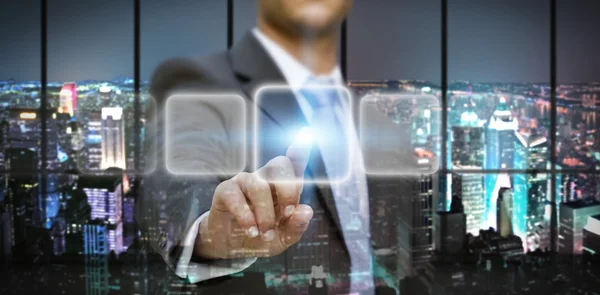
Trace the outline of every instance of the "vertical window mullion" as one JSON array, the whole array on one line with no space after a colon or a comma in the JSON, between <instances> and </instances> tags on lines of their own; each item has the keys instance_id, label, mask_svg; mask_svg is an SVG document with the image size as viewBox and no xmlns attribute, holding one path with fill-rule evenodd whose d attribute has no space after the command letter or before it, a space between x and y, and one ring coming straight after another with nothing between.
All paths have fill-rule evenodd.
<instances>
[{"instance_id":1,"label":"vertical window mullion","mask_svg":"<svg viewBox=\"0 0 600 295\"><path fill-rule=\"evenodd\" d=\"M556 66L557 62L556 45L557 47L556 32L557 23L556 14L557 5L556 0L550 0L550 67L550 134L550 140L549 144L550 150L550 156L551 174L550 185L551 217L550 224L551 235L550 248L553 252L557 250L556 244L557 240L557 228L556 195L556 186L558 185L556 182L556 163L557 159L556 150L557 114L557 92L556 94L557 87Z\"/></svg>"},{"instance_id":2,"label":"vertical window mullion","mask_svg":"<svg viewBox=\"0 0 600 295\"><path fill-rule=\"evenodd\" d=\"M141 116L140 85L141 81L140 50L140 0L134 0L134 77L134 148L134 165L136 173L141 173L141 157L144 157L141 153Z\"/></svg>"}]
</instances>

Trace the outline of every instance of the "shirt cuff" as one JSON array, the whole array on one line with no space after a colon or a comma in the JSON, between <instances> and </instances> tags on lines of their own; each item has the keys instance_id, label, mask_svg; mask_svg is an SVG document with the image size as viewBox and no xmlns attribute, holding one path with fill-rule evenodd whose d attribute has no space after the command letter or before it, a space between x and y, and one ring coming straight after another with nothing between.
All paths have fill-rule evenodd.
<instances>
[{"instance_id":1,"label":"shirt cuff","mask_svg":"<svg viewBox=\"0 0 600 295\"><path fill-rule=\"evenodd\" d=\"M207 217L210 211L207 211L196 220L185 235L183 242L183 251L176 265L175 270L176 275L183 279L187 279L190 283L194 283L232 274L242 271L247 268L255 262L257 258L246 258L226 259L216 260L204 263L194 262L191 261L195 243L198 233L198 228L202 220Z\"/></svg>"}]
</instances>

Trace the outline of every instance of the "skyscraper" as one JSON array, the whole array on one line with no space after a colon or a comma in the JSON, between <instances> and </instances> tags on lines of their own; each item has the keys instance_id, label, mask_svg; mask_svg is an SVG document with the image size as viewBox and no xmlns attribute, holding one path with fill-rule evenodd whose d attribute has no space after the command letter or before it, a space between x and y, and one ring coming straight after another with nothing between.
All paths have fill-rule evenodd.
<instances>
[{"instance_id":1,"label":"skyscraper","mask_svg":"<svg viewBox=\"0 0 600 295\"><path fill-rule=\"evenodd\" d=\"M513 191L509 188L504 187L499 190L497 201L497 226L496 224L497 232L503 237L507 237L514 234L513 233Z\"/></svg>"},{"instance_id":2,"label":"skyscraper","mask_svg":"<svg viewBox=\"0 0 600 295\"><path fill-rule=\"evenodd\" d=\"M514 168L514 141L514 133L518 128L518 121L513 117L504 97L500 97L499 102L489 122L486 137L486 155L484 169L510 169ZM488 225L492 226L496 221L494 217L496 210L493 209L494 202L494 198L499 192L495 190L498 174L494 173L489 173L485 175L485 202L488 221Z\"/></svg>"},{"instance_id":3,"label":"skyscraper","mask_svg":"<svg viewBox=\"0 0 600 295\"><path fill-rule=\"evenodd\" d=\"M548 248L550 232L549 227L549 220L546 220L546 208L549 204L548 195L548 187L549 175L544 173L530 173L526 174L513 174L514 207L514 214L517 216L523 216L526 218L518 218L515 229L515 233L525 241L529 250L534 250L538 248ZM548 146L547 138L541 135L534 133L527 135L515 132L515 168L525 170L542 170L547 168Z\"/></svg>"},{"instance_id":4,"label":"skyscraper","mask_svg":"<svg viewBox=\"0 0 600 295\"><path fill-rule=\"evenodd\" d=\"M594 255L597 260L600 256L600 215L589 216L583 231L583 253L586 254Z\"/></svg>"},{"instance_id":5,"label":"skyscraper","mask_svg":"<svg viewBox=\"0 0 600 295\"><path fill-rule=\"evenodd\" d=\"M71 82L67 83L64 83L62 88L59 94L59 102L58 113L69 114L72 118L75 113L77 105L77 92L75 83Z\"/></svg>"},{"instance_id":6,"label":"skyscraper","mask_svg":"<svg viewBox=\"0 0 600 295\"><path fill-rule=\"evenodd\" d=\"M85 146L85 150L87 157L84 165L88 171L92 171L101 169L101 165L103 157L102 150L102 125L101 114L95 113L90 114L86 125Z\"/></svg>"},{"instance_id":7,"label":"skyscraper","mask_svg":"<svg viewBox=\"0 0 600 295\"><path fill-rule=\"evenodd\" d=\"M479 230L485 226L484 222L485 218L484 192L483 187L483 176L479 174L464 174L452 173L452 194L459 194L462 201L467 221L466 228L467 233L470 233L475 236L479 234ZM455 169L463 169L468 168L461 166L455 166Z\"/></svg>"},{"instance_id":8,"label":"skyscraper","mask_svg":"<svg viewBox=\"0 0 600 295\"><path fill-rule=\"evenodd\" d=\"M8 211L8 207L4 203L0 203L0 261L4 260L12 255L12 212Z\"/></svg>"},{"instance_id":9,"label":"skyscraper","mask_svg":"<svg viewBox=\"0 0 600 295\"><path fill-rule=\"evenodd\" d=\"M107 176L86 176L79 179L79 185L86 193L91 210L91 219L103 222L106 226L106 238L109 247L109 251L114 251L118 254L123 251L123 232L122 209L122 194L121 179L117 177Z\"/></svg>"},{"instance_id":10,"label":"skyscraper","mask_svg":"<svg viewBox=\"0 0 600 295\"><path fill-rule=\"evenodd\" d=\"M583 250L583 230L587 223L590 216L600 215L600 203L594 200L578 200L573 202L563 203L560 204L558 238L558 249L559 253L568 254L581 254Z\"/></svg>"},{"instance_id":11,"label":"skyscraper","mask_svg":"<svg viewBox=\"0 0 600 295\"><path fill-rule=\"evenodd\" d=\"M399 220L397 228L399 277L409 276L414 274L419 269L424 269L429 261L433 251L433 212L435 212L435 199L437 199L437 182L439 177L435 174L431 175L414 177L403 177L400 181L402 186L399 190Z\"/></svg>"},{"instance_id":12,"label":"skyscraper","mask_svg":"<svg viewBox=\"0 0 600 295\"><path fill-rule=\"evenodd\" d=\"M484 130L482 127L462 126L452 126L452 166L464 166L465 169L479 169L483 168L484 156L485 151L484 146Z\"/></svg>"},{"instance_id":13,"label":"skyscraper","mask_svg":"<svg viewBox=\"0 0 600 295\"><path fill-rule=\"evenodd\" d=\"M106 169L115 167L117 168L126 169L125 139L124 138L124 122L123 109L119 107L106 107L102 109L101 117L102 121L102 130L101 134L102 138L102 156L101 169Z\"/></svg>"},{"instance_id":14,"label":"skyscraper","mask_svg":"<svg viewBox=\"0 0 600 295\"><path fill-rule=\"evenodd\" d=\"M466 248L466 235L467 231L466 224L466 219L460 193L453 193L452 196L450 211L437 211L436 230L436 237L435 244L436 252L443 254L457 254Z\"/></svg>"},{"instance_id":15,"label":"skyscraper","mask_svg":"<svg viewBox=\"0 0 600 295\"><path fill-rule=\"evenodd\" d=\"M39 168L41 157L41 123L38 109L16 108L9 108L7 111L8 116L7 145L13 148L29 149L36 152L36 169ZM59 210L58 195L55 190L58 186L58 181L56 175L49 175L47 177L46 188L38 187L38 201L41 206L42 212L37 217L47 220L54 217ZM58 166L57 135L56 121L53 119L54 115L53 111L48 110L47 114L46 129L47 138L46 161L46 168L50 170L55 170Z\"/></svg>"},{"instance_id":16,"label":"skyscraper","mask_svg":"<svg viewBox=\"0 0 600 295\"><path fill-rule=\"evenodd\" d=\"M41 226L41 216L43 213L42 204L36 192L37 178L33 174L37 167L37 161L36 152L22 148L11 148L6 151L7 160L6 163L9 174L7 177L6 188L7 193L5 199L6 209L10 216L12 246L15 247L21 245L26 241L27 233L27 227L35 225Z\"/></svg>"}]
</instances>

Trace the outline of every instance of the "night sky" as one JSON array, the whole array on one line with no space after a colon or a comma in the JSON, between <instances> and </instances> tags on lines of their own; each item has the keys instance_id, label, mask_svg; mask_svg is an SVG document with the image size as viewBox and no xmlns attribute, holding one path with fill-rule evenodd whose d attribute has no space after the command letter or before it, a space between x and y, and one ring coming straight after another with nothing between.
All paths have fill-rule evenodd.
<instances>
[{"instance_id":1,"label":"night sky","mask_svg":"<svg viewBox=\"0 0 600 295\"><path fill-rule=\"evenodd\" d=\"M450 80L470 80L484 82L549 82L549 0L514 0L492 1L470 0L449 0L448 76ZM393 1L387 0L355 0L355 6L348 20L348 74L350 80L422 79L440 83L441 43L440 0ZM133 75L133 1L119 0L48 0L48 80L53 81L104 79ZM154 68L160 61L173 56L202 54L226 48L226 0L141 0L141 70L143 79L148 79ZM600 0L558 0L558 82L589 81L600 81ZM0 79L38 80L40 76L40 23L39 0L6 0L0 12L0 53ZM255 24L255 0L235 0L235 36L236 40Z\"/></svg>"}]
</instances>

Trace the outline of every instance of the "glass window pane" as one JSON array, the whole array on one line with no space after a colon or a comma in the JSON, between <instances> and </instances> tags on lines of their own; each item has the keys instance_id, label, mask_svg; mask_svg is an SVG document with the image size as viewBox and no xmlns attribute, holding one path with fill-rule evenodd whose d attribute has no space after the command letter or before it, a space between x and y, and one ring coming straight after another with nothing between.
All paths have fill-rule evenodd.
<instances>
[{"instance_id":1,"label":"glass window pane","mask_svg":"<svg viewBox=\"0 0 600 295\"><path fill-rule=\"evenodd\" d=\"M557 1L557 81L559 85L557 96L557 156L558 168L571 169L600 169L600 118L598 118L598 107L600 107L600 54L598 40L599 35L597 29L600 25L598 14L600 10L600 2L592 0L566 1Z\"/></svg>"},{"instance_id":2,"label":"glass window pane","mask_svg":"<svg viewBox=\"0 0 600 295\"><path fill-rule=\"evenodd\" d=\"M134 146L133 91L133 40L134 36L133 1L105 0L80 1L73 0L49 1L48 8L48 78L49 106L57 112L51 124L57 128L55 140L48 139L48 150L57 152L47 158L53 169L76 169L84 172L95 173L110 168L133 169Z\"/></svg>"},{"instance_id":3,"label":"glass window pane","mask_svg":"<svg viewBox=\"0 0 600 295\"><path fill-rule=\"evenodd\" d=\"M378 102L381 111L385 112L398 124L405 124L404 130L410 130L407 134L410 138L410 146L427 150L439 156L441 148L441 118L432 114L440 110L438 105L435 110L421 107L417 101L387 98L386 94L409 94L426 99L430 95L440 97L441 59L441 12L440 1L431 0L423 1L356 1L348 19L347 29L348 77L350 87L354 90L357 97L362 99L369 96ZM365 132L362 136L366 138L376 131L365 128ZM387 136L399 138L404 136L399 133Z\"/></svg>"},{"instance_id":4,"label":"glass window pane","mask_svg":"<svg viewBox=\"0 0 600 295\"><path fill-rule=\"evenodd\" d=\"M22 152L27 153L29 149L34 152L32 160L35 164L33 169L39 169L40 153L41 126L39 118L40 94L41 40L40 9L30 9L40 5L40 0L27 0L25 1L10 1L3 4L0 10L0 25L5 29L0 31L0 53L0 104L2 108L0 122L1 145L0 154L0 170L12 170L7 166L10 159L9 154ZM33 173L30 168L19 172L28 173ZM20 168L13 163L13 170ZM0 200L5 193L0 193Z\"/></svg>"},{"instance_id":5,"label":"glass window pane","mask_svg":"<svg viewBox=\"0 0 600 295\"><path fill-rule=\"evenodd\" d=\"M547 146L549 123L549 34L550 30L549 3L544 0L521 1L517 0L499 1L455 0L448 3L448 65L449 69L448 120L448 167L455 169L512 169L545 168L548 159ZM519 150L525 150L520 155Z\"/></svg>"},{"instance_id":6,"label":"glass window pane","mask_svg":"<svg viewBox=\"0 0 600 295\"><path fill-rule=\"evenodd\" d=\"M144 136L151 137L148 132L154 133L156 129L151 126L152 122L147 121L146 112L154 102L149 95L149 84L156 67L162 62L174 57L191 56L201 56L213 52L226 49L227 45L227 20L226 1L219 1L215 0L209 1L183 0L170 1L154 0L141 0L141 80L141 102L142 114L141 131L142 155L146 155L140 159L141 168L144 173L152 172L156 165L155 156L147 154L144 150Z\"/></svg>"},{"instance_id":7,"label":"glass window pane","mask_svg":"<svg viewBox=\"0 0 600 295\"><path fill-rule=\"evenodd\" d=\"M257 6L257 1L238 0L234 0L234 43L238 41L249 31L256 26Z\"/></svg>"},{"instance_id":8,"label":"glass window pane","mask_svg":"<svg viewBox=\"0 0 600 295\"><path fill-rule=\"evenodd\" d=\"M354 6L348 20L348 77L350 81L363 80L375 81L396 80L412 80L427 81L439 87L441 75L441 14L440 1L433 0L419 1L395 1L378 0L374 1L354 1Z\"/></svg>"},{"instance_id":9,"label":"glass window pane","mask_svg":"<svg viewBox=\"0 0 600 295\"><path fill-rule=\"evenodd\" d=\"M557 183L557 196L558 236L557 246L559 253L568 255L573 254L590 254L597 249L596 245L591 241L585 241L590 237L590 233L585 230L594 230L595 228L593 219L597 219L600 214L600 203L593 201L600 199L599 196L598 184L600 183L600 175L591 175L584 173L570 173L556 175Z\"/></svg>"}]
</instances>

